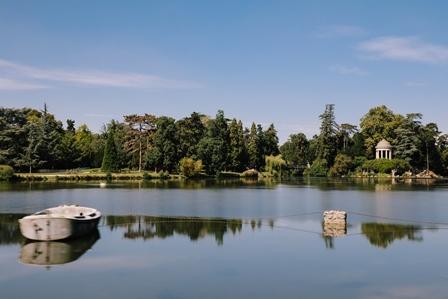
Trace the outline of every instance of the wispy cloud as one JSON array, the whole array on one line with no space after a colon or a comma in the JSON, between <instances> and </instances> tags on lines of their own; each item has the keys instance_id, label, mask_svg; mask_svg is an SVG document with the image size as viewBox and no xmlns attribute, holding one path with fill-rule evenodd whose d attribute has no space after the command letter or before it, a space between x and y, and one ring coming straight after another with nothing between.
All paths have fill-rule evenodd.
<instances>
[{"instance_id":1,"label":"wispy cloud","mask_svg":"<svg viewBox=\"0 0 448 299\"><path fill-rule=\"evenodd\" d=\"M348 66L336 65L329 68L330 70L331 71L341 75L363 76L365 76L369 74L368 72L358 67L354 66Z\"/></svg>"},{"instance_id":2,"label":"wispy cloud","mask_svg":"<svg viewBox=\"0 0 448 299\"><path fill-rule=\"evenodd\" d=\"M448 46L432 44L432 43L425 42L415 37L404 37L388 36L386 37L379 37L360 43L357 48L363 53L372 58L383 59L407 61L426 63L448 63Z\"/></svg>"},{"instance_id":3,"label":"wispy cloud","mask_svg":"<svg viewBox=\"0 0 448 299\"><path fill-rule=\"evenodd\" d=\"M12 76L19 78L26 78L40 81L55 82L60 82L68 84L72 84L94 86L119 87L132 88L161 89L180 89L201 88L200 84L194 82L177 80L166 79L158 76L136 73L128 73L108 72L96 70L79 70L57 69L52 69L38 68L0 59L0 70L6 71Z\"/></svg>"},{"instance_id":4,"label":"wispy cloud","mask_svg":"<svg viewBox=\"0 0 448 299\"><path fill-rule=\"evenodd\" d=\"M319 38L327 38L348 37L354 37L363 35L366 33L364 29L360 27L347 25L333 25L329 26L323 27L319 29L318 30L315 35Z\"/></svg>"},{"instance_id":5,"label":"wispy cloud","mask_svg":"<svg viewBox=\"0 0 448 299\"><path fill-rule=\"evenodd\" d=\"M12 79L2 78L0 78L0 90L12 91L27 90L32 90L43 89L48 88L48 87L44 85L25 82L20 81Z\"/></svg>"}]
</instances>

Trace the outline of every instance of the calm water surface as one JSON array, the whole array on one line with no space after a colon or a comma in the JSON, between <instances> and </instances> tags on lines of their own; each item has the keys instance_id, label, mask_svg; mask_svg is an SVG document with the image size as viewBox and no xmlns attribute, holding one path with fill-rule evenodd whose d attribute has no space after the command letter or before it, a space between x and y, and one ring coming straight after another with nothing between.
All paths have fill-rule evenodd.
<instances>
[{"instance_id":1,"label":"calm water surface","mask_svg":"<svg viewBox=\"0 0 448 299\"><path fill-rule=\"evenodd\" d=\"M328 180L324 179L285 182L221 181L114 183L100 189L99 183L82 183L0 184L0 298L127 298L331 298L448 298L448 183L443 181L391 182ZM30 242L22 239L16 221L25 214L64 203L92 206L102 211L104 216L96 232L83 238L62 242ZM348 228L323 227L320 212L331 209L349 210Z\"/></svg>"}]
</instances>

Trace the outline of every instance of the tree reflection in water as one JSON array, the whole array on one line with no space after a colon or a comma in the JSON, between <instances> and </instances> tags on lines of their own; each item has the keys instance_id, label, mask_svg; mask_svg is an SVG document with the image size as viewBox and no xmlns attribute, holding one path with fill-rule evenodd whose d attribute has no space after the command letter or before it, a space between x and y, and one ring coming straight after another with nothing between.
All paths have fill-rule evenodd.
<instances>
[{"instance_id":1,"label":"tree reflection in water","mask_svg":"<svg viewBox=\"0 0 448 299\"><path fill-rule=\"evenodd\" d=\"M103 221L103 225L109 227L110 230L125 229L124 238L129 239L137 239L148 240L156 238L165 238L176 235L187 235L193 242L207 236L214 236L218 245L222 245L224 236L227 232L234 235L242 232L244 224L253 230L257 230L266 225L272 228L276 227L273 220L269 220L265 223L259 219L250 220L236 219L203 218L137 216L129 216L106 216ZM371 245L382 248L386 248L392 244L395 240L423 241L421 226L385 223L371 223L363 223L361 226L361 232L368 240ZM18 223L18 219L23 218L24 214L0 214L0 245L4 245L25 244L25 238L21 235ZM324 226L322 236L323 237L327 248L334 248L334 237L346 234L345 228L340 234L329 235L324 233Z\"/></svg>"},{"instance_id":2,"label":"tree reflection in water","mask_svg":"<svg viewBox=\"0 0 448 299\"><path fill-rule=\"evenodd\" d=\"M392 224L388 223L363 223L361 226L361 231L369 241L373 245L382 248L386 248L392 244L395 240L399 240L406 239L410 241L423 241L423 237L421 235L421 227L413 225Z\"/></svg>"},{"instance_id":3,"label":"tree reflection in water","mask_svg":"<svg viewBox=\"0 0 448 299\"><path fill-rule=\"evenodd\" d=\"M202 238L208 235L213 235L218 245L222 245L224 235L228 232L234 234L241 232L244 222L242 219L223 219L215 218L211 219L203 218L182 218L143 216L106 216L105 220L108 227L112 230L119 228L125 228L124 237L128 239L139 239L148 240L156 238L166 238L176 234L183 235L187 235L193 242ZM250 223L253 229L261 227L262 222L258 220L252 220Z\"/></svg>"},{"instance_id":4,"label":"tree reflection in water","mask_svg":"<svg viewBox=\"0 0 448 299\"><path fill-rule=\"evenodd\" d=\"M18 223L19 219L25 216L24 214L0 214L0 244L2 245L23 244L26 239L21 235Z\"/></svg>"}]
</instances>

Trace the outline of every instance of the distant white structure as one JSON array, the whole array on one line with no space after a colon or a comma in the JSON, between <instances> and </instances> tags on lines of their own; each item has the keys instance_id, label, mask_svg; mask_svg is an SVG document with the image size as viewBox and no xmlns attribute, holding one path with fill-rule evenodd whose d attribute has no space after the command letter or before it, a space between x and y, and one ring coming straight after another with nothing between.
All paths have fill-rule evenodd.
<instances>
[{"instance_id":1,"label":"distant white structure","mask_svg":"<svg viewBox=\"0 0 448 299\"><path fill-rule=\"evenodd\" d=\"M392 159L392 146L387 140L383 139L377 144L376 149L376 159Z\"/></svg>"}]
</instances>

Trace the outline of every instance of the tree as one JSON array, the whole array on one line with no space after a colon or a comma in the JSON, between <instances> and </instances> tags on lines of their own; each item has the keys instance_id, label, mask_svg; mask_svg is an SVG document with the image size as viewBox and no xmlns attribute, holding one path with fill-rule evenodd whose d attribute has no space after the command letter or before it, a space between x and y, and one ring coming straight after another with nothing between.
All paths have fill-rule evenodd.
<instances>
[{"instance_id":1,"label":"tree","mask_svg":"<svg viewBox=\"0 0 448 299\"><path fill-rule=\"evenodd\" d=\"M216 138L209 137L205 137L199 142L198 147L198 157L203 161L205 168L206 174L216 174L225 169L226 163L225 157L226 157L225 153L226 147L223 140Z\"/></svg>"},{"instance_id":2,"label":"tree","mask_svg":"<svg viewBox=\"0 0 448 299\"><path fill-rule=\"evenodd\" d=\"M60 164L63 168L67 169L68 168L73 168L80 164L79 163L81 158L81 154L76 142L75 133L75 121L68 119L67 122L67 128L63 134L60 143L60 149L62 156L60 159Z\"/></svg>"},{"instance_id":3,"label":"tree","mask_svg":"<svg viewBox=\"0 0 448 299\"><path fill-rule=\"evenodd\" d=\"M30 175L33 169L41 167L46 161L42 161L39 154L41 150L40 149L42 145L42 139L40 135L40 130L37 123L28 123L28 134L27 138L28 142L28 146L26 147L24 152L20 154L20 158L17 162L18 167L23 167L23 166L28 168Z\"/></svg>"},{"instance_id":4,"label":"tree","mask_svg":"<svg viewBox=\"0 0 448 299\"><path fill-rule=\"evenodd\" d=\"M292 168L295 174L299 174L301 175L309 162L309 142L306 136L302 133L290 135L288 140L280 147L280 151L283 158L287 161L288 165Z\"/></svg>"},{"instance_id":5,"label":"tree","mask_svg":"<svg viewBox=\"0 0 448 299\"><path fill-rule=\"evenodd\" d=\"M198 113L193 112L190 116L182 119L176 122L176 132L178 143L178 157L188 157L197 158L197 147L199 142L205 135L206 129L202 120L204 116Z\"/></svg>"},{"instance_id":6,"label":"tree","mask_svg":"<svg viewBox=\"0 0 448 299\"><path fill-rule=\"evenodd\" d=\"M334 165L330 168L330 175L333 176L338 176L347 175L349 171L351 171L353 167L353 162L351 157L345 154L340 153L336 156Z\"/></svg>"},{"instance_id":7,"label":"tree","mask_svg":"<svg viewBox=\"0 0 448 299\"><path fill-rule=\"evenodd\" d=\"M236 171L243 171L246 157L246 152L242 122L235 119L233 119L230 124L229 129L229 166L231 170Z\"/></svg>"},{"instance_id":8,"label":"tree","mask_svg":"<svg viewBox=\"0 0 448 299\"><path fill-rule=\"evenodd\" d=\"M1 108L0 106L0 164L7 164L19 169L23 166L22 155L28 146L28 132L29 128L28 123L28 115L40 113L36 110L26 108L22 109L15 109Z\"/></svg>"},{"instance_id":9,"label":"tree","mask_svg":"<svg viewBox=\"0 0 448 299\"><path fill-rule=\"evenodd\" d=\"M259 169L260 165L259 163L260 151L259 145L260 141L259 140L259 136L257 133L257 128L255 124L256 123L252 123L251 127L247 140L248 163L248 164L250 168L252 168Z\"/></svg>"},{"instance_id":10,"label":"tree","mask_svg":"<svg viewBox=\"0 0 448 299\"><path fill-rule=\"evenodd\" d=\"M82 167L91 167L96 168L101 167L102 162L104 154L104 150L106 141L101 135L92 133L87 126L84 124L79 126L74 135L76 146L79 150L78 165Z\"/></svg>"},{"instance_id":11,"label":"tree","mask_svg":"<svg viewBox=\"0 0 448 299\"><path fill-rule=\"evenodd\" d=\"M273 156L274 155L270 155L265 157L265 159L266 171L272 175L277 175L281 177L282 173L282 169L286 166L286 162L282 157L281 155Z\"/></svg>"},{"instance_id":12,"label":"tree","mask_svg":"<svg viewBox=\"0 0 448 299\"><path fill-rule=\"evenodd\" d=\"M147 165L152 168L165 170L171 172L176 169L178 162L177 152L177 148L178 142L176 138L176 131L175 120L172 118L163 116L156 119L156 128L153 139L153 145L149 151L147 157Z\"/></svg>"},{"instance_id":13,"label":"tree","mask_svg":"<svg viewBox=\"0 0 448 299\"><path fill-rule=\"evenodd\" d=\"M321 122L320 133L318 137L317 150L317 158L321 160L325 160L330 165L332 165L337 152L337 148L336 137L338 127L335 120L334 108L334 104L327 104L324 113L319 116Z\"/></svg>"},{"instance_id":14,"label":"tree","mask_svg":"<svg viewBox=\"0 0 448 299\"><path fill-rule=\"evenodd\" d=\"M425 169L428 170L431 168L439 173L443 173L444 171L442 157L441 153L438 147L437 142L441 133L438 129L437 124L433 123L429 123L426 125L421 127L420 134L421 143L422 147L421 152L424 153Z\"/></svg>"},{"instance_id":15,"label":"tree","mask_svg":"<svg viewBox=\"0 0 448 299\"><path fill-rule=\"evenodd\" d=\"M278 155L279 153L278 141L277 132L273 124L272 123L264 133L264 149L263 151L264 155Z\"/></svg>"},{"instance_id":16,"label":"tree","mask_svg":"<svg viewBox=\"0 0 448 299\"><path fill-rule=\"evenodd\" d=\"M419 133L421 129L421 122L422 114L408 114L402 122L399 127L395 129L396 138L395 143L395 157L406 161L413 166L417 166L420 159L421 152L419 148L420 146Z\"/></svg>"},{"instance_id":17,"label":"tree","mask_svg":"<svg viewBox=\"0 0 448 299\"><path fill-rule=\"evenodd\" d=\"M34 168L40 168L44 167L49 168L60 168L65 157L62 151L61 142L62 136L64 132L61 122L56 120L48 111L46 105L44 105L44 109L41 111L30 110L27 116L27 121L25 126L27 134L26 141L26 146L23 151L19 154L17 156L16 164L20 167L26 167L30 170Z\"/></svg>"},{"instance_id":18,"label":"tree","mask_svg":"<svg viewBox=\"0 0 448 299\"><path fill-rule=\"evenodd\" d=\"M326 160L324 159L315 159L310 168L308 168L304 171L304 175L306 176L315 177L326 177L328 173L328 164Z\"/></svg>"},{"instance_id":19,"label":"tree","mask_svg":"<svg viewBox=\"0 0 448 299\"><path fill-rule=\"evenodd\" d=\"M353 143L352 138L354 134L358 132L357 126L346 123L344 123L339 126L339 130L337 134L338 136L338 141L340 142L342 151L347 153L349 150L349 146Z\"/></svg>"},{"instance_id":20,"label":"tree","mask_svg":"<svg viewBox=\"0 0 448 299\"><path fill-rule=\"evenodd\" d=\"M139 115L133 114L124 116L124 119L127 130L126 131L126 141L124 145L125 150L132 155L137 155L138 163L138 169L139 173L142 170L143 156L144 151L146 151L150 144L150 139L156 128L156 123L155 125L156 117L149 114Z\"/></svg>"},{"instance_id":21,"label":"tree","mask_svg":"<svg viewBox=\"0 0 448 299\"><path fill-rule=\"evenodd\" d=\"M370 109L367 114L362 117L360 125L361 131L362 136L363 134L366 151L366 156L369 158L375 158L375 147L380 140L385 139L394 144L396 139L396 129L402 124L404 117L398 114L394 114L390 109L383 105Z\"/></svg>"},{"instance_id":22,"label":"tree","mask_svg":"<svg viewBox=\"0 0 448 299\"><path fill-rule=\"evenodd\" d=\"M183 157L179 162L179 172L183 175L187 177L193 177L199 174L203 169L203 167L202 160L195 160L191 158L187 157Z\"/></svg>"},{"instance_id":23,"label":"tree","mask_svg":"<svg viewBox=\"0 0 448 299\"><path fill-rule=\"evenodd\" d=\"M119 170L120 166L118 160L118 153L115 141L115 129L114 127L110 127L107 133L107 139L104 151L104 154L101 168L103 172L115 172Z\"/></svg>"}]
</instances>

